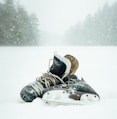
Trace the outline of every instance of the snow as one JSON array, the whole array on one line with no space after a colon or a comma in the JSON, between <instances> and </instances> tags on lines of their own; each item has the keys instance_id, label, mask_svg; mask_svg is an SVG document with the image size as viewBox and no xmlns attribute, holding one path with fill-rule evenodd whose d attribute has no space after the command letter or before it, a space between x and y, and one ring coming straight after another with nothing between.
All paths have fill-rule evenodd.
<instances>
[{"instance_id":1,"label":"snow","mask_svg":"<svg viewBox=\"0 0 117 119\"><path fill-rule=\"evenodd\" d=\"M73 46L58 46L56 47L52 46L44 47L0 47L0 84L0 119L30 119L35 118L49 119L47 118L56 119L64 118L67 119L88 119L86 118L95 119L117 119L116 111L117 109L117 86L116 88L117 80L117 47L108 47L110 46L103 47L99 46L95 47L80 46L71 47ZM62 56L68 53L73 55L78 58L79 62L79 68L76 74L79 78L83 77L86 81L89 84L99 93L101 97L100 101L92 104L84 105L57 105L59 106L45 104L42 100L38 98L31 103L21 103L19 95L20 91L24 86L33 81L40 75L48 70L48 63L49 59L53 57L54 52L58 52Z\"/></svg>"}]
</instances>

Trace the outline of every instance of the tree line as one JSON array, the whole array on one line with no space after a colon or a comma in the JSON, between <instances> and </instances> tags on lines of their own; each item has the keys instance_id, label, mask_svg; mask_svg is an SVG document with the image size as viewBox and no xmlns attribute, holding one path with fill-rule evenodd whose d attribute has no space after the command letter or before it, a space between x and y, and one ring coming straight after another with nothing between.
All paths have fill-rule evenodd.
<instances>
[{"instance_id":1,"label":"tree line","mask_svg":"<svg viewBox=\"0 0 117 119\"><path fill-rule=\"evenodd\" d=\"M83 23L77 22L79 23L69 29L65 35L67 44L74 45L117 45L117 3L115 2L114 4L110 5L109 6L106 2L102 9L100 9L93 15L88 15Z\"/></svg>"},{"instance_id":2,"label":"tree line","mask_svg":"<svg viewBox=\"0 0 117 119\"><path fill-rule=\"evenodd\" d=\"M5 0L4 3L0 3L0 46L24 46L35 45L39 45L39 31L38 27L39 25L38 20L34 14L29 15L25 9L19 4L17 3L15 4L13 0Z\"/></svg>"}]
</instances>

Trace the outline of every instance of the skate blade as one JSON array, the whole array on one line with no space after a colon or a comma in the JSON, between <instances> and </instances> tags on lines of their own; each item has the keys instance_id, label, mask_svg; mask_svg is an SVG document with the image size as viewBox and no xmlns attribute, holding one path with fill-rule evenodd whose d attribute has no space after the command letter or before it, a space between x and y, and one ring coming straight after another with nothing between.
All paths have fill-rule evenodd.
<instances>
[{"instance_id":1,"label":"skate blade","mask_svg":"<svg viewBox=\"0 0 117 119\"><path fill-rule=\"evenodd\" d=\"M50 104L51 103L56 104L69 105L67 104L72 105L70 104L74 105L78 105L91 104L91 103L99 101L99 97L94 94L87 94L89 93L82 94L80 98L76 98L79 96L73 94L72 92L72 94L65 90L50 90L52 91L48 91L43 95L42 100L45 102Z\"/></svg>"}]
</instances>

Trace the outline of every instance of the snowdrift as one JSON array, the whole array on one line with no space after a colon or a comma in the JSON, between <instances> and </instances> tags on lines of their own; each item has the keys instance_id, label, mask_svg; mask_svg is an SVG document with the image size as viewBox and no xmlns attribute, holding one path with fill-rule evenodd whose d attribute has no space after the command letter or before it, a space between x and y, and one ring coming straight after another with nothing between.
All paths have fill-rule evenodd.
<instances>
[{"instance_id":1,"label":"snowdrift","mask_svg":"<svg viewBox=\"0 0 117 119\"><path fill-rule=\"evenodd\" d=\"M117 47L99 47L101 46L93 47L85 47L87 46L81 47L76 46L74 47L0 47L0 119L33 119L37 118L40 119L56 119L64 118L69 119L88 119L86 118L95 119L117 119L116 111L117 109L117 72L116 74L117 68ZM48 62L51 57L52 59L55 51L62 56L69 53L73 55L78 58L79 62L79 68L76 73L79 78L83 77L86 81L89 84L100 94L101 100L95 103L87 105L56 105L58 106L53 105L49 105L45 104L42 100L38 98L31 103L21 103L19 94L21 89L26 85L34 80L48 70Z\"/></svg>"}]
</instances>

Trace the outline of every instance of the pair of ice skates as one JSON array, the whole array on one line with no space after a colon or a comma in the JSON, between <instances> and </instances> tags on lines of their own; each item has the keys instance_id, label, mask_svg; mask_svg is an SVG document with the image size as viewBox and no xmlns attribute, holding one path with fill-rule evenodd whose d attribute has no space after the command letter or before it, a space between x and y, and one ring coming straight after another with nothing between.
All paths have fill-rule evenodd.
<instances>
[{"instance_id":1,"label":"pair of ice skates","mask_svg":"<svg viewBox=\"0 0 117 119\"><path fill-rule=\"evenodd\" d=\"M49 71L38 78L33 82L23 88L20 93L21 98L26 102L32 102L35 98L39 97L46 102L50 103L65 104L84 104L88 102L92 102L97 101L101 98L99 96L92 87L87 84L83 79L79 80L75 74L76 71L79 65L79 63L77 59L73 56L68 54L63 57L59 56L58 54L54 54L53 61L52 65L49 67Z\"/></svg>"}]
</instances>

